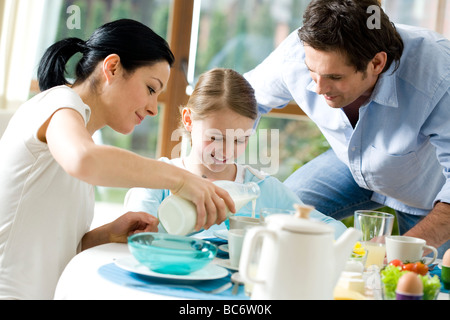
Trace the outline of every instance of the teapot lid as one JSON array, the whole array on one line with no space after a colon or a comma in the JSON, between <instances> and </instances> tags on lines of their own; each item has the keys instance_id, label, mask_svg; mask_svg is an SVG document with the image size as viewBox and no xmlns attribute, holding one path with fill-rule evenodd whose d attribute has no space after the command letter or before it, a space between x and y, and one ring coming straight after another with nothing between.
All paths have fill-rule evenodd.
<instances>
[{"instance_id":1,"label":"teapot lid","mask_svg":"<svg viewBox=\"0 0 450 320\"><path fill-rule=\"evenodd\" d=\"M310 219L304 219L293 216L282 214L275 214L270 216L266 220L267 224L283 230L297 233L312 234L325 234L334 233L334 229L330 226L322 222Z\"/></svg>"}]
</instances>

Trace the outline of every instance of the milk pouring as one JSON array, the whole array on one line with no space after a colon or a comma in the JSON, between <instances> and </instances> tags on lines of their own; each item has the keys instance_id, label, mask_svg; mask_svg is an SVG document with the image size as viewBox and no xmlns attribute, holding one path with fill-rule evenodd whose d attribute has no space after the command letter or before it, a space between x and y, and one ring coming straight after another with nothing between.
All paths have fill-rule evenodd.
<instances>
[{"instance_id":1,"label":"milk pouring","mask_svg":"<svg viewBox=\"0 0 450 320\"><path fill-rule=\"evenodd\" d=\"M158 217L162 226L169 234L178 235L187 235L195 231L195 227L197 220L197 213L196 206L190 201L175 195L171 195L163 201L158 209ZM237 212L249 202L255 200L259 197L260 193L259 187L256 183L252 182L245 184L241 184L230 181L216 181L213 183L227 191L235 204L236 212ZM227 218L232 214L229 210L227 213Z\"/></svg>"}]
</instances>

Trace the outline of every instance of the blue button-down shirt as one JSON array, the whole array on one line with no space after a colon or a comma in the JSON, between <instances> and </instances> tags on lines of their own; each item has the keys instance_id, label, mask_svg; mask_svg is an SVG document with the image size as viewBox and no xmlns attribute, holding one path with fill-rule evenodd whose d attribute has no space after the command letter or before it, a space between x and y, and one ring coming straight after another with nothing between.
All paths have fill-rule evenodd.
<instances>
[{"instance_id":1,"label":"blue button-down shirt","mask_svg":"<svg viewBox=\"0 0 450 320\"><path fill-rule=\"evenodd\" d=\"M404 40L405 47L399 70L394 72L394 66L380 77L369 101L360 108L359 121L354 129L343 110L330 108L324 98L315 93L315 85L304 62L305 57L304 50L296 31L289 36L263 63L245 75L254 88L261 113L267 113L273 108L281 108L294 99L307 115L317 124L337 155L349 168L359 186L374 191L373 200L394 209L418 215L426 215L433 207L436 201L450 202L450 41L431 31L397 24L397 29Z\"/></svg>"}]
</instances>

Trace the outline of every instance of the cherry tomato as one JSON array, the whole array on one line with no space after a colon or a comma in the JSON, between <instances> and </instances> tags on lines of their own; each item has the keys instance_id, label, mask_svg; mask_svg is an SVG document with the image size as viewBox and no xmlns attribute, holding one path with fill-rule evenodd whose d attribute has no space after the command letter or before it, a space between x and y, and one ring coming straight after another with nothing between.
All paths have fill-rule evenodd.
<instances>
[{"instance_id":1,"label":"cherry tomato","mask_svg":"<svg viewBox=\"0 0 450 320\"><path fill-rule=\"evenodd\" d=\"M414 272L415 266L415 264L413 263L406 263L408 264L404 264L402 267L402 270L407 271L409 271Z\"/></svg>"},{"instance_id":2,"label":"cherry tomato","mask_svg":"<svg viewBox=\"0 0 450 320\"><path fill-rule=\"evenodd\" d=\"M417 263L409 263L402 266L402 270L414 272L423 276L427 274L428 272L428 267L424 264L420 262L415 262Z\"/></svg>"},{"instance_id":3,"label":"cherry tomato","mask_svg":"<svg viewBox=\"0 0 450 320\"><path fill-rule=\"evenodd\" d=\"M418 262L416 264L416 268L415 272L423 276L424 276L428 273L429 269L428 271L428 266L422 263Z\"/></svg>"},{"instance_id":4,"label":"cherry tomato","mask_svg":"<svg viewBox=\"0 0 450 320\"><path fill-rule=\"evenodd\" d=\"M393 260L388 264L391 265L399 267L403 267L403 264L401 260L397 259Z\"/></svg>"}]
</instances>

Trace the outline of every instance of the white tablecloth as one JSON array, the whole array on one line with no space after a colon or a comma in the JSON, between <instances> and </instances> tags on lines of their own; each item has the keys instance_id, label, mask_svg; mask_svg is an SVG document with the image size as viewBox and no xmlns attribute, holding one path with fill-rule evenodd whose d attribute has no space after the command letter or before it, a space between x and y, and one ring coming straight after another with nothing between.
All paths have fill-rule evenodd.
<instances>
[{"instance_id":1,"label":"white tablecloth","mask_svg":"<svg viewBox=\"0 0 450 320\"><path fill-rule=\"evenodd\" d=\"M130 253L126 244L107 244L89 249L75 256L65 269L59 280L55 294L55 300L180 300L185 298L179 298L142 291L120 285L106 279L99 274L99 269L104 266L113 263L115 259L119 259L129 257ZM440 300L449 300L449 294L441 292L438 298Z\"/></svg>"},{"instance_id":2,"label":"white tablecloth","mask_svg":"<svg viewBox=\"0 0 450 320\"><path fill-rule=\"evenodd\" d=\"M107 245L98 246L85 251L75 256L65 269L58 283L55 295L55 300L150 300L159 300L178 299L174 297L163 296L142 291L115 284L105 279L98 273L98 269L106 264L113 263L115 259L119 259L130 255L126 244L105 244Z\"/></svg>"}]
</instances>

